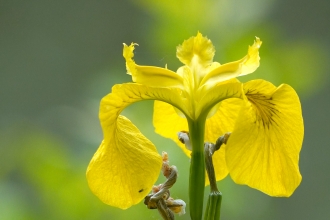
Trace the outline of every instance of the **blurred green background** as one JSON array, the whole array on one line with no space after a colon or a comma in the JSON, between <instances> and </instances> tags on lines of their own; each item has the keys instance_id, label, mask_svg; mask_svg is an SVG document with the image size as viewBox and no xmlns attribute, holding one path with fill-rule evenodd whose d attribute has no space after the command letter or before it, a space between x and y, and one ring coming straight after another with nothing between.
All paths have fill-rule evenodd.
<instances>
[{"instance_id":1,"label":"blurred green background","mask_svg":"<svg viewBox=\"0 0 330 220\"><path fill-rule=\"evenodd\" d=\"M257 35L263 42L261 49L261 66L255 73L239 79L243 81L259 78L267 79L277 86L286 82L295 88L301 99L305 125L305 136L300 159L300 167L303 178L301 185L290 198L273 198L248 187L234 184L229 177L217 184L223 194L222 219L291 219L330 219L330 177L329 172L330 158L330 89L329 84L330 50L330 2L325 0L308 1L304 0L263 0L199 0L174 0L88 1L0 0L0 219L161 219L156 210L149 210L141 203L125 211L105 205L90 192L85 177L85 170L102 138L98 117L99 100L111 90L114 84L132 81L126 73L125 64L122 54L122 43L136 42L140 45L136 50L135 57L136 63L161 66L167 64L169 69L175 70L181 65L175 56L176 46L199 31L211 39L217 50L215 60L224 63L242 58ZM189 160L174 143L155 134L152 124L152 102L142 102L130 106L124 112L157 147L160 153L164 150L169 153L170 161L179 168L179 180L171 191L173 197L188 201L188 180ZM176 219L189 219L189 215L183 215ZM161 177L158 182L163 182L165 178Z\"/></svg>"}]
</instances>

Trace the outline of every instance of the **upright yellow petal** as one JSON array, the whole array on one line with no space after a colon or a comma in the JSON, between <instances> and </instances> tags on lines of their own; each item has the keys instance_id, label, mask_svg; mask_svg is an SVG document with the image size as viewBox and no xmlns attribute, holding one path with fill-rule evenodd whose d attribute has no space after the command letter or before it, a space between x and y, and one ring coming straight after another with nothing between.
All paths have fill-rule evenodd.
<instances>
[{"instance_id":1,"label":"upright yellow petal","mask_svg":"<svg viewBox=\"0 0 330 220\"><path fill-rule=\"evenodd\" d=\"M174 105L180 108L182 103L178 99L180 92L178 89L156 88L151 88L147 86L131 83L133 84L123 84L114 86L111 93L104 97L101 102L99 116L104 136L104 139L99 148L93 157L87 169L87 178L89 186L95 195L96 195L105 203L120 208L125 209L139 202L148 194L158 177L162 164L162 159L153 144L145 137L141 133L127 118L119 115L122 110L129 105L135 102L148 99L157 99L170 102Z\"/></svg>"},{"instance_id":2,"label":"upright yellow petal","mask_svg":"<svg viewBox=\"0 0 330 220\"><path fill-rule=\"evenodd\" d=\"M172 87L183 88L183 81L180 75L176 73L165 68L150 66L140 66L136 64L133 60L134 54L133 52L136 44L132 43L129 47L124 43L123 55L126 61L126 66L128 74L132 75L132 81L138 83L143 84L148 86L163 87Z\"/></svg>"},{"instance_id":3,"label":"upright yellow petal","mask_svg":"<svg viewBox=\"0 0 330 220\"><path fill-rule=\"evenodd\" d=\"M259 59L260 61L259 53L259 49L262 43L259 38L256 38L256 39L253 45L248 47L248 54L243 58L237 61L233 62L227 63L216 68L209 72L203 79L201 83L201 86L205 86L208 88L213 87L216 83L224 81L254 72L259 66Z\"/></svg>"},{"instance_id":4,"label":"upright yellow petal","mask_svg":"<svg viewBox=\"0 0 330 220\"><path fill-rule=\"evenodd\" d=\"M299 159L299 153L301 149L303 137L303 122L300 102L296 93L290 86L283 84L277 88L270 83L262 80L255 80L244 84L244 91L246 95L246 100L241 110L236 123L235 128L230 137L226 147L226 159L228 168L231 176L234 181L239 184L244 184L257 189L271 196L290 196L301 182L301 176L298 165Z\"/></svg>"},{"instance_id":5,"label":"upright yellow petal","mask_svg":"<svg viewBox=\"0 0 330 220\"><path fill-rule=\"evenodd\" d=\"M183 44L177 47L177 56L181 62L185 64L189 69L190 74L185 76L191 79L187 80L190 81L192 86L197 89L202 79L207 73L212 62L215 50L211 42L207 37L203 37L201 33L198 33L197 36L189 38L189 39L184 41Z\"/></svg>"},{"instance_id":6,"label":"upright yellow petal","mask_svg":"<svg viewBox=\"0 0 330 220\"><path fill-rule=\"evenodd\" d=\"M212 63L213 58L215 53L215 50L213 45L211 41L207 38L202 36L202 34L198 32L197 36L189 38L189 39L184 41L183 44L178 46L177 49L177 56L180 61L184 64L190 66L191 62L196 58L197 58L197 62L201 64L203 66L207 66Z\"/></svg>"}]
</instances>

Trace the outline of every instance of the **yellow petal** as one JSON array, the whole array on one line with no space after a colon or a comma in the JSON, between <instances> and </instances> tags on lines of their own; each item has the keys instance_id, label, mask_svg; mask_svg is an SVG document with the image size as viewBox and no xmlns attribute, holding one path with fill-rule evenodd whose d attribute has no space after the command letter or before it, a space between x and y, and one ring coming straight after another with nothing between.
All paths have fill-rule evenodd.
<instances>
[{"instance_id":1,"label":"yellow petal","mask_svg":"<svg viewBox=\"0 0 330 220\"><path fill-rule=\"evenodd\" d=\"M299 153L301 149L304 129L300 102L296 93L290 86L283 84L277 88L270 83L262 80L255 80L244 84L244 91L246 95L246 100L240 112L236 123L235 128L230 137L226 147L226 159L228 168L231 176L234 181L239 184L245 184L272 196L290 196L301 182L301 176L298 165L299 159Z\"/></svg>"},{"instance_id":2,"label":"yellow petal","mask_svg":"<svg viewBox=\"0 0 330 220\"><path fill-rule=\"evenodd\" d=\"M164 102L159 101L155 101L154 106L153 120L153 124L155 128L155 132L159 134L164 137L172 139L184 152L188 157L190 157L191 151L187 150L184 144L181 143L178 138L177 133L180 131L185 130L183 131L188 131L188 124L186 118L180 117L172 106Z\"/></svg>"},{"instance_id":3,"label":"yellow petal","mask_svg":"<svg viewBox=\"0 0 330 220\"><path fill-rule=\"evenodd\" d=\"M177 46L177 56L182 63L186 64L184 70L181 75L184 79L185 90L189 93L198 88L203 78L209 71L216 67L212 63L213 58L215 50L211 42L207 37L203 37L199 32L196 37L192 37L182 43L184 44Z\"/></svg>"},{"instance_id":4,"label":"yellow petal","mask_svg":"<svg viewBox=\"0 0 330 220\"><path fill-rule=\"evenodd\" d=\"M174 105L180 108L181 103L179 99L180 90L176 89L158 88L151 88L144 85L129 83L114 86L111 93L104 97L101 102L99 116L104 136L104 139L94 156L87 170L87 175L88 183L93 193L99 197L104 203L124 209L139 202L146 196L157 179L161 168L162 162L161 156L157 152L153 144L146 138L139 131L129 120L124 117L119 115L122 110L129 105L135 102L148 99L157 99L170 102Z\"/></svg>"},{"instance_id":5,"label":"yellow petal","mask_svg":"<svg viewBox=\"0 0 330 220\"><path fill-rule=\"evenodd\" d=\"M132 81L138 83L143 84L148 86L163 87L174 87L183 88L183 82L182 77L174 72L167 69L168 68L163 68L151 66L142 66L136 65L133 60L134 54L133 52L136 44L132 43L129 47L124 43L123 55L126 61L126 66L128 74L132 75Z\"/></svg>"},{"instance_id":6,"label":"yellow petal","mask_svg":"<svg viewBox=\"0 0 330 220\"><path fill-rule=\"evenodd\" d=\"M213 46L211 41L207 38L202 36L202 34L198 32L197 36L189 38L189 39L184 41L183 44L178 46L177 49L177 56L180 61L184 64L190 66L191 63L195 58L197 62L203 66L208 66L212 62L215 51L214 46Z\"/></svg>"},{"instance_id":7,"label":"yellow petal","mask_svg":"<svg viewBox=\"0 0 330 220\"><path fill-rule=\"evenodd\" d=\"M166 103L158 101L155 101L154 108L153 122L156 132L164 137L172 139L184 152L189 158L191 155L191 151L187 150L184 144L181 143L178 139L177 132L183 130L188 131L188 127L187 120L179 116L173 108L172 106ZM226 125L231 122L229 121L222 120L222 113L229 113L220 108L219 110L214 116L207 120L206 124L205 135L205 141L214 142L223 134L228 131L224 128L233 128L234 122L229 126ZM220 180L227 176L228 172L225 160L225 150L223 145L220 150L216 152L213 156L213 161L217 180ZM206 184L209 184L208 178L206 176Z\"/></svg>"},{"instance_id":8,"label":"yellow petal","mask_svg":"<svg viewBox=\"0 0 330 220\"><path fill-rule=\"evenodd\" d=\"M238 112L241 106L240 98L242 93L242 84L235 79L234 79L225 83L221 83L212 89L206 92L198 103L198 112L206 111L206 113L216 104L220 102L219 108L213 116L206 121L205 137L205 141L214 143L224 133L233 131L234 123L237 117ZM177 112L171 105L163 102L155 101L154 107L153 122L155 128L155 132L167 138L171 139L183 150L186 155L190 157L191 151L187 150L184 144L181 143L178 139L177 132L184 130L188 132L188 127L187 120L184 118L179 116ZM225 161L225 146L222 146L222 148L214 154L213 159L217 180L223 179L228 173L227 167Z\"/></svg>"},{"instance_id":9,"label":"yellow petal","mask_svg":"<svg viewBox=\"0 0 330 220\"><path fill-rule=\"evenodd\" d=\"M207 90L203 90L199 91L196 97L198 101L197 110L196 108L195 114L195 118L199 117L202 114L208 114L215 105L220 102L226 99L231 98L241 98L242 96L242 83L236 81L238 80L234 79L232 80L228 80L227 83L221 82L215 85Z\"/></svg>"},{"instance_id":10,"label":"yellow petal","mask_svg":"<svg viewBox=\"0 0 330 220\"><path fill-rule=\"evenodd\" d=\"M112 92L107 96L112 96L112 98L104 98L104 105L101 104L100 116L101 122L115 116L114 113L117 114L123 109L129 105L135 102L143 100L158 100L163 101L170 104L178 109L186 115L189 115L189 111L187 107L186 99L182 98L182 90L175 88L165 88L151 87L135 83L127 83L123 84L117 84L112 88ZM105 130L102 131L105 133Z\"/></svg>"},{"instance_id":11,"label":"yellow petal","mask_svg":"<svg viewBox=\"0 0 330 220\"><path fill-rule=\"evenodd\" d=\"M256 39L253 45L248 47L248 54L243 58L237 61L229 63L227 63L216 68L209 72L203 79L201 83L201 86L205 85L208 88L213 87L216 83L240 76L248 74L254 72L259 66L259 49L262 43L259 38L256 38Z\"/></svg>"},{"instance_id":12,"label":"yellow petal","mask_svg":"<svg viewBox=\"0 0 330 220\"><path fill-rule=\"evenodd\" d=\"M93 193L105 203L109 205L124 209L128 208L133 205L139 203L151 190L159 175L162 164L162 159L155 147L147 138L143 136L137 128L125 117L119 116L117 121L113 122L114 130L112 134L107 134L109 140L104 140L97 151L94 155L87 169L87 178L89 186Z\"/></svg>"},{"instance_id":13,"label":"yellow petal","mask_svg":"<svg viewBox=\"0 0 330 220\"><path fill-rule=\"evenodd\" d=\"M155 128L155 132L167 138L174 140L186 153L190 155L190 152L185 150L185 146L179 141L177 136L177 132L184 130L188 131L188 124L186 118L179 116L178 112L172 106L168 104L163 102L155 101L154 108L153 119L153 123ZM203 97L197 103L196 116L191 119L195 119L200 116L200 113L207 114L213 106L222 101L229 98L240 98L242 95L242 83L233 80L226 84L222 83L205 93ZM187 110L183 113L191 118L191 115L186 113L189 111ZM221 105L221 110L225 108L226 104ZM227 103L236 103L236 101L232 101L230 102L224 102ZM232 108L228 107L227 111L230 111ZM186 102L183 106L189 106ZM221 121L225 122L224 123L228 122L225 119ZM233 123L229 119L229 123ZM209 140L214 142L216 140ZM184 100L181 101L184 102Z\"/></svg>"},{"instance_id":14,"label":"yellow petal","mask_svg":"<svg viewBox=\"0 0 330 220\"><path fill-rule=\"evenodd\" d=\"M187 119L180 117L172 106L166 103L158 101L155 101L154 107L153 122L155 128L155 132L163 136L164 137L172 139L184 152L189 158L191 154L191 151L187 150L184 144L181 143L178 139L177 132L183 130L188 131ZM205 141L214 143L220 136L227 132L232 132L240 107L241 109L242 100L235 98L222 101L217 112L210 118L206 122L205 137ZM216 152L213 156L213 160L216 176L217 181L222 179L227 176L228 172L225 160L225 145L223 145L220 150ZM208 180L206 180L206 184L208 184Z\"/></svg>"},{"instance_id":15,"label":"yellow petal","mask_svg":"<svg viewBox=\"0 0 330 220\"><path fill-rule=\"evenodd\" d=\"M207 119L206 123L205 136L205 141L212 142L210 143L215 143L218 138L223 135L227 132L232 132L234 127L235 122L242 104L242 99L233 98L231 99L227 99L221 102L217 111L211 118ZM213 157L213 162L217 181L221 180L227 176L228 171L225 159L225 151L226 145L222 145L220 150L216 151Z\"/></svg>"}]
</instances>

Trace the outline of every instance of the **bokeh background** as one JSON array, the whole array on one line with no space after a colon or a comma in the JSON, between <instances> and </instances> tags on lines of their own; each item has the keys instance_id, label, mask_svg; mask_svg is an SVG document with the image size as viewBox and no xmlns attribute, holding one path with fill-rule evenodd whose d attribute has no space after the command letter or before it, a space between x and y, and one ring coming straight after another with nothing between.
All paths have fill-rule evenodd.
<instances>
[{"instance_id":1,"label":"bokeh background","mask_svg":"<svg viewBox=\"0 0 330 220\"><path fill-rule=\"evenodd\" d=\"M217 50L215 60L223 63L243 57L256 36L262 38L261 57L261 66L255 73L239 79L243 81L259 78L266 79L277 85L287 83L294 87L301 98L305 127L305 136L300 158L300 167L303 178L301 185L290 198L273 198L245 186L237 185L228 177L217 184L223 194L222 219L291 219L330 219L330 213L330 158L330 100L329 96L330 2L326 0L263 0L189 0L143 0L103 1L73 0L69 1L21 0L0 0L0 220L36 219L161 219L156 210L149 210L141 203L125 211L105 205L90 192L85 177L85 170L102 138L98 117L99 100L111 90L114 84L132 81L126 73L125 64L122 55L122 43L138 42L140 46L136 49L135 60L140 64L163 66L175 70L181 65L175 56L176 46L199 31L211 39ZM131 105L124 112L157 147L160 153L164 150L169 153L171 163L179 168L179 180L171 191L173 197L188 201L188 180L189 160L174 143L155 134L152 124L152 101ZM187 214L176 219L189 219ZM164 177L160 177L158 183L164 181Z\"/></svg>"}]
</instances>

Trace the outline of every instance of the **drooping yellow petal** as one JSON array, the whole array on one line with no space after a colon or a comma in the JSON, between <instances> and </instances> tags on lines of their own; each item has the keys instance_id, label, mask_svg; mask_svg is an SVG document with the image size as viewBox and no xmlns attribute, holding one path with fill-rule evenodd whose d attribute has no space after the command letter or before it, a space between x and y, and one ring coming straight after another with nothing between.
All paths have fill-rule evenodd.
<instances>
[{"instance_id":1,"label":"drooping yellow petal","mask_svg":"<svg viewBox=\"0 0 330 220\"><path fill-rule=\"evenodd\" d=\"M246 100L240 112L236 123L235 128L230 137L226 147L226 159L228 168L231 176L234 181L239 184L245 184L272 196L290 196L301 182L301 176L298 165L299 159L299 153L301 149L303 137L303 122L300 102L296 93L290 86L283 84L277 88L270 83L262 80L255 80L244 84L244 91L246 95Z\"/></svg>"},{"instance_id":2,"label":"drooping yellow petal","mask_svg":"<svg viewBox=\"0 0 330 220\"><path fill-rule=\"evenodd\" d=\"M172 71L171 71L166 68L157 67L151 66L140 66L136 64L133 60L134 54L133 52L136 44L132 43L129 47L124 43L123 55L126 61L126 66L128 74L132 75L132 81L138 83L143 84L148 86L163 87L172 87L183 88L183 82L181 76Z\"/></svg>"},{"instance_id":3,"label":"drooping yellow petal","mask_svg":"<svg viewBox=\"0 0 330 220\"><path fill-rule=\"evenodd\" d=\"M217 111L213 116L206 120L205 141L215 143L218 138L223 135L227 132L232 132L240 109L242 104L242 100L237 98L233 98L231 99L227 99L221 102ZM226 145L222 145L220 150L216 151L213 157L213 162L217 181L221 180L227 176L228 171L225 159L225 151Z\"/></svg>"},{"instance_id":4,"label":"drooping yellow petal","mask_svg":"<svg viewBox=\"0 0 330 220\"><path fill-rule=\"evenodd\" d=\"M248 47L248 54L243 58L237 61L233 62L227 63L216 68L209 72L203 79L201 83L201 86L205 86L208 88L213 87L216 83L230 79L234 78L254 72L259 66L259 59L260 61L259 53L259 49L262 43L259 38L256 38L256 39L253 45Z\"/></svg>"},{"instance_id":5,"label":"drooping yellow petal","mask_svg":"<svg viewBox=\"0 0 330 220\"><path fill-rule=\"evenodd\" d=\"M119 116L117 121L113 122L115 128L112 134L107 134L109 140L104 140L90 162L87 171L87 177L89 186L95 195L106 204L123 209L129 208L131 206L138 203L149 193L157 179L161 170L162 160L155 147L126 117Z\"/></svg>"},{"instance_id":6,"label":"drooping yellow petal","mask_svg":"<svg viewBox=\"0 0 330 220\"><path fill-rule=\"evenodd\" d=\"M165 102L170 104L178 109L185 114L189 115L189 111L187 107L186 99L182 98L181 93L182 95L182 90L175 88L163 88L146 86L141 84L133 83L127 83L123 84L118 84L112 87L112 95L117 97L112 101L109 98L109 106L111 105L117 108L121 108L122 109L135 102L143 100L157 100ZM107 115L104 115L104 118L99 118L106 120L113 115L111 111L104 110L103 112L106 113L107 111ZM120 98L118 102L118 97Z\"/></svg>"},{"instance_id":7,"label":"drooping yellow petal","mask_svg":"<svg viewBox=\"0 0 330 220\"><path fill-rule=\"evenodd\" d=\"M184 144L183 144L179 141L177 133L180 131L188 131L188 124L186 118L184 118L178 115L174 108L170 105L164 102L159 101L155 101L154 103L153 124L155 128L155 132L159 134L164 137L172 139L184 152L188 157L190 157L191 151L187 150Z\"/></svg>"},{"instance_id":8,"label":"drooping yellow petal","mask_svg":"<svg viewBox=\"0 0 330 220\"><path fill-rule=\"evenodd\" d=\"M89 186L95 195L97 195L104 203L124 209L139 202L148 194L158 177L162 163L161 157L157 152L153 144L145 137L140 132L127 118L119 115L122 110L129 105L138 101L150 99L157 99L170 102L179 108L185 106L181 106L182 102L178 101L180 92L178 89L154 88L138 84L129 83L114 86L111 93L104 97L101 102L99 116L104 136L104 139L89 165L87 171L87 178Z\"/></svg>"}]
</instances>

